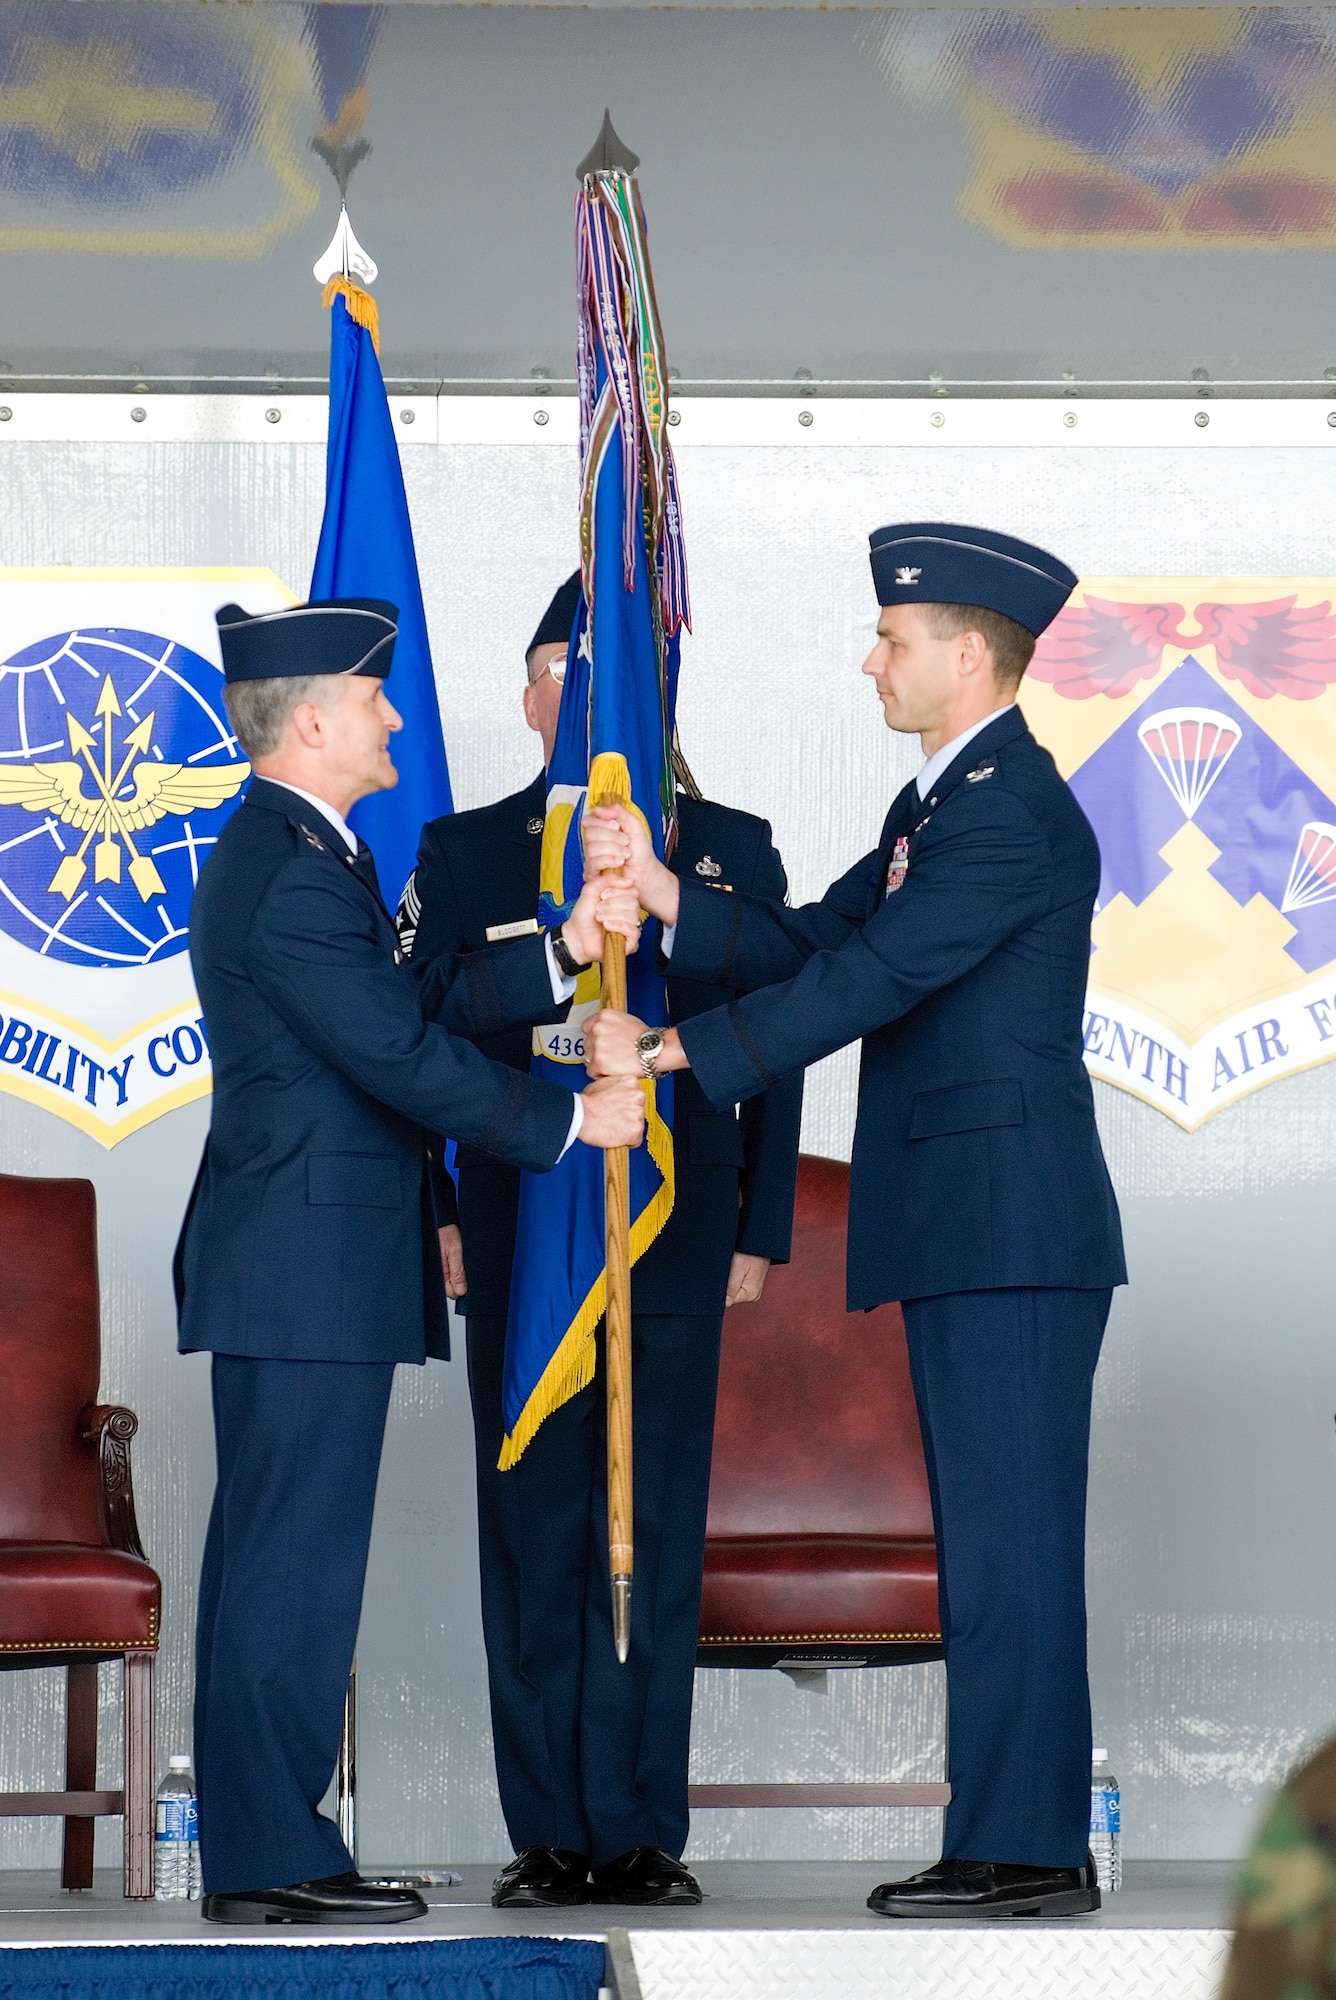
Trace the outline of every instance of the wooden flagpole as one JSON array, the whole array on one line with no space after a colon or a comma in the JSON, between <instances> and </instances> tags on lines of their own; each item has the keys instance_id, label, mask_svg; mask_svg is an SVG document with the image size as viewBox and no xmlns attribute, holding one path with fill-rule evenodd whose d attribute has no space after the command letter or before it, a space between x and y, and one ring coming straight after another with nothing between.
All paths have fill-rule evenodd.
<instances>
[{"instance_id":1,"label":"wooden flagpole","mask_svg":"<svg viewBox=\"0 0 1336 2000\"><path fill-rule=\"evenodd\" d=\"M633 1528L632 1399L629 1179L629 1153L625 1147L607 1149L605 1156L606 1250L607 1296L605 1331L608 1541L614 1638L618 1661L625 1664L629 1654L631 1597L634 1565ZM627 1004L625 939L609 934L604 940L601 1005L625 1012Z\"/></svg>"}]
</instances>

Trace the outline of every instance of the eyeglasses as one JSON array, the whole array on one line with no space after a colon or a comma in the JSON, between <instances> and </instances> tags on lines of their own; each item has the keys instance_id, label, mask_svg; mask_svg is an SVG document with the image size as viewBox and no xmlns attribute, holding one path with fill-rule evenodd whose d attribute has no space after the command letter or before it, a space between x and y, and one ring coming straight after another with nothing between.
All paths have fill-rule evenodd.
<instances>
[{"instance_id":1,"label":"eyeglasses","mask_svg":"<svg viewBox=\"0 0 1336 2000\"><path fill-rule=\"evenodd\" d=\"M539 675L530 679L529 686L536 686L544 673L549 674L556 685L562 687L566 678L567 666L567 658L565 654L560 654L553 657L541 671Z\"/></svg>"}]
</instances>

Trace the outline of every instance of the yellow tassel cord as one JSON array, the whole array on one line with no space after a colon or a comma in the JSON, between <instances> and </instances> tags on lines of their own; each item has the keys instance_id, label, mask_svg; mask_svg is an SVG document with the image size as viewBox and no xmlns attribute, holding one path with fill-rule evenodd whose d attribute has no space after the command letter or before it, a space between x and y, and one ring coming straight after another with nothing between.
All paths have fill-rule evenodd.
<instances>
[{"instance_id":1,"label":"yellow tassel cord","mask_svg":"<svg viewBox=\"0 0 1336 2000\"><path fill-rule=\"evenodd\" d=\"M593 1380L596 1360L595 1331L606 1310L606 1269L601 1271L503 1443L497 1469L508 1470L515 1465L545 1419ZM633 1267L664 1227L674 1206L675 1182L672 1134L658 1113L652 1093L655 1086L646 1079L647 1113L646 1144L661 1177L661 1187L633 1222L630 1231L630 1260Z\"/></svg>"},{"instance_id":2,"label":"yellow tassel cord","mask_svg":"<svg viewBox=\"0 0 1336 2000\"><path fill-rule=\"evenodd\" d=\"M331 309L335 296L343 296L348 313L353 322L369 331L377 356L380 352L378 307L371 295L348 278L340 275L330 279L324 287L323 304L326 309Z\"/></svg>"},{"instance_id":3,"label":"yellow tassel cord","mask_svg":"<svg viewBox=\"0 0 1336 2000\"><path fill-rule=\"evenodd\" d=\"M606 1273L604 1269L593 1284L502 1446L497 1468L507 1470L516 1464L544 1419L593 1380L596 1358L595 1331L606 1310ZM657 1111L653 1082L647 1079L644 1086L647 1100L646 1141L650 1155L661 1176L660 1188L631 1225L629 1244L632 1266L656 1238L672 1213L675 1193L674 1159L671 1133ZM604 752L594 758L589 774L588 797L593 803L619 802L634 809L627 761L621 754Z\"/></svg>"}]
</instances>

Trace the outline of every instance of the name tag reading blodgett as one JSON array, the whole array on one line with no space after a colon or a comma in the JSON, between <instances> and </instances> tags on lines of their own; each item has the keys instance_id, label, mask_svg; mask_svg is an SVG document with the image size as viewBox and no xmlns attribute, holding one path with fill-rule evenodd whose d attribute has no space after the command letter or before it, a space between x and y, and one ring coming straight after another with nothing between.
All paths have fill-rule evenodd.
<instances>
[{"instance_id":1,"label":"name tag reading blodgett","mask_svg":"<svg viewBox=\"0 0 1336 2000\"><path fill-rule=\"evenodd\" d=\"M499 942L519 937L538 934L540 927L536 917L486 927L485 936L487 942Z\"/></svg>"}]
</instances>

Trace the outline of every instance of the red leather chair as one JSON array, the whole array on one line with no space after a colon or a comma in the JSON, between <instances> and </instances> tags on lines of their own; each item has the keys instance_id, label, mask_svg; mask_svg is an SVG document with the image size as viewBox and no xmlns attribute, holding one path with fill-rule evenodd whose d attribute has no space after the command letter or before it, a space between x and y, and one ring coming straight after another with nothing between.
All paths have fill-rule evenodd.
<instances>
[{"instance_id":1,"label":"red leather chair","mask_svg":"<svg viewBox=\"0 0 1336 2000\"><path fill-rule=\"evenodd\" d=\"M140 1899L153 1895L153 1831L155 1791L154 1666L159 1637L161 1586L141 1547L134 1512L129 1452L138 1419L129 1409L99 1404L100 1346L95 1194L91 1182L0 1176L0 1630L0 1669L67 1668L66 1790L57 1792L0 1793L0 1815L48 1815L64 1817L62 1886L75 1891L92 1887L95 1817L120 1814L124 1821L124 1894ZM124 1765L121 1791L97 1790L97 1663L118 1658L124 1661Z\"/></svg>"},{"instance_id":2,"label":"red leather chair","mask_svg":"<svg viewBox=\"0 0 1336 2000\"><path fill-rule=\"evenodd\" d=\"M931 1506L900 1309L893 1304L853 1315L844 1309L849 1168L843 1162L800 1157L791 1264L771 1269L761 1301L732 1308L725 1318L709 1509L698 1658L699 1665L808 1668L906 1663L942 1658ZM690 1794L694 1805L941 1804L950 1796L945 1785L695 1785Z\"/></svg>"}]
</instances>

